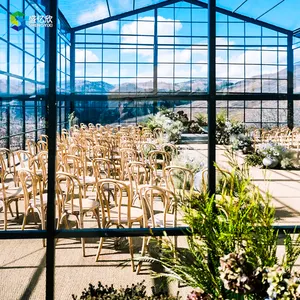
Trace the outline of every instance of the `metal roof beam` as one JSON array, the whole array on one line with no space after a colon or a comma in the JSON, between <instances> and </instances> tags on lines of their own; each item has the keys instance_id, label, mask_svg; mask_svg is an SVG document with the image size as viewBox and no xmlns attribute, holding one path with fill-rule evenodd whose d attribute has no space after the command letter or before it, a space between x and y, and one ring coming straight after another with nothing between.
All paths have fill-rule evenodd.
<instances>
[{"instance_id":1,"label":"metal roof beam","mask_svg":"<svg viewBox=\"0 0 300 300\"><path fill-rule=\"evenodd\" d=\"M282 0L276 4L268 10L262 14L258 17L255 19L258 20L259 19L266 14L272 10L279 5L285 1L286 0Z\"/></svg>"},{"instance_id":2,"label":"metal roof beam","mask_svg":"<svg viewBox=\"0 0 300 300\"><path fill-rule=\"evenodd\" d=\"M219 13L225 14L231 17L232 17L248 22L273 30L280 32L284 34L289 34L293 31L274 25L249 17L243 15L235 12L229 11L229 10L218 7L216 7L216 11ZM199 0L183 0L186 2L196 5L206 8L208 8L208 4L203 2Z\"/></svg>"},{"instance_id":3,"label":"metal roof beam","mask_svg":"<svg viewBox=\"0 0 300 300\"><path fill-rule=\"evenodd\" d=\"M106 0L107 7L110 18L111 16L110 8L108 0Z\"/></svg>"},{"instance_id":4,"label":"metal roof beam","mask_svg":"<svg viewBox=\"0 0 300 300\"><path fill-rule=\"evenodd\" d=\"M248 0L244 0L237 8L232 11L233 12L235 12L245 4Z\"/></svg>"},{"instance_id":5,"label":"metal roof beam","mask_svg":"<svg viewBox=\"0 0 300 300\"><path fill-rule=\"evenodd\" d=\"M180 0L165 0L163 2L144 7L137 9L113 16L100 20L88 23L83 25L77 26L72 28L73 31L77 31L81 30L95 26L113 21L126 17L133 15L151 10L157 8L176 3L182 1Z\"/></svg>"}]
</instances>

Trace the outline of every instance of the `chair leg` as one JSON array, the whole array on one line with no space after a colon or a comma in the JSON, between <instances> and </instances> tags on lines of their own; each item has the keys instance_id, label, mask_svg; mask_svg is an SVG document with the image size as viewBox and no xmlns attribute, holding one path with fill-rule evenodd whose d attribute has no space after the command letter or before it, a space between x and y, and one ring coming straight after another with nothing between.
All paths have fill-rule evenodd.
<instances>
[{"instance_id":1,"label":"chair leg","mask_svg":"<svg viewBox=\"0 0 300 300\"><path fill-rule=\"evenodd\" d=\"M19 200L15 201L16 209L16 213L18 219L19 217L19 210L18 205L18 201Z\"/></svg>"},{"instance_id":2,"label":"chair leg","mask_svg":"<svg viewBox=\"0 0 300 300\"><path fill-rule=\"evenodd\" d=\"M99 209L95 209L93 212L96 218L98 226L98 228L101 228L100 218Z\"/></svg>"},{"instance_id":3,"label":"chair leg","mask_svg":"<svg viewBox=\"0 0 300 300\"><path fill-rule=\"evenodd\" d=\"M143 237L143 242L141 251L141 255L143 258L146 252L147 241L148 237ZM137 266L136 273L138 275L142 266L142 261L140 260Z\"/></svg>"},{"instance_id":4,"label":"chair leg","mask_svg":"<svg viewBox=\"0 0 300 300\"><path fill-rule=\"evenodd\" d=\"M102 236L100 239L98 248L95 261L98 262L101 252L104 240L104 239Z\"/></svg>"},{"instance_id":5,"label":"chair leg","mask_svg":"<svg viewBox=\"0 0 300 300\"><path fill-rule=\"evenodd\" d=\"M129 248L131 259L131 263L133 273L135 270L134 260L133 245L132 237L128 237L129 244Z\"/></svg>"},{"instance_id":6,"label":"chair leg","mask_svg":"<svg viewBox=\"0 0 300 300\"><path fill-rule=\"evenodd\" d=\"M81 238L82 248L82 252L84 258L85 256L85 239L83 238ZM80 217L79 222L79 228L82 229L83 229L83 215L84 217L83 213Z\"/></svg>"},{"instance_id":7,"label":"chair leg","mask_svg":"<svg viewBox=\"0 0 300 300\"><path fill-rule=\"evenodd\" d=\"M4 209L4 230L7 230L7 213L8 213L7 209L7 205L4 201L3 203Z\"/></svg>"},{"instance_id":8,"label":"chair leg","mask_svg":"<svg viewBox=\"0 0 300 300\"><path fill-rule=\"evenodd\" d=\"M14 217L13 211L12 210L10 204L8 204L8 206L11 216Z\"/></svg>"},{"instance_id":9,"label":"chair leg","mask_svg":"<svg viewBox=\"0 0 300 300\"><path fill-rule=\"evenodd\" d=\"M22 225L21 230L24 230L25 228L26 221L28 213L31 209L31 207L28 207L24 214Z\"/></svg>"}]
</instances>

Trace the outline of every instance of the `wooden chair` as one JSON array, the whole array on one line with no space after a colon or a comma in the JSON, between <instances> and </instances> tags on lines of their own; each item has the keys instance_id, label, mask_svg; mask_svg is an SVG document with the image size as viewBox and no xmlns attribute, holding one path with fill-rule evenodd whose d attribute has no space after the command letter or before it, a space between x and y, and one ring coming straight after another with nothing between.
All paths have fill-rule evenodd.
<instances>
[{"instance_id":1,"label":"wooden chair","mask_svg":"<svg viewBox=\"0 0 300 300\"><path fill-rule=\"evenodd\" d=\"M145 228L152 227L150 228L167 227L178 227L178 205L177 196L171 191L165 188L157 186L145 186L140 189L140 198L142 201L145 213L143 223ZM142 246L141 255L142 257L145 256L146 251L146 247L150 240L150 237L144 237ZM141 260L138 264L136 272L138 275L142 265ZM177 244L177 237L173 238L174 247L176 248Z\"/></svg>"},{"instance_id":2,"label":"wooden chair","mask_svg":"<svg viewBox=\"0 0 300 300\"><path fill-rule=\"evenodd\" d=\"M0 155L3 157L4 161L5 168L4 172L5 174L5 178L10 175L12 176L15 186L18 186L18 175L16 169L16 164L15 155L13 152L6 148L0 148Z\"/></svg>"},{"instance_id":3,"label":"wooden chair","mask_svg":"<svg viewBox=\"0 0 300 300\"><path fill-rule=\"evenodd\" d=\"M87 212L91 212L95 215L99 229L101 225L99 218L99 202L89 198L83 196L82 186L78 177L74 175L64 172L57 172L56 177L56 194L57 198L58 206L61 210L61 216L59 221L58 226L62 225L64 223L67 228L69 228L68 223L68 219L69 215L74 215L77 221L76 226L81 229L84 228L84 217ZM81 239L82 245L83 256L85 256L85 242L84 238Z\"/></svg>"},{"instance_id":4,"label":"wooden chair","mask_svg":"<svg viewBox=\"0 0 300 300\"><path fill-rule=\"evenodd\" d=\"M157 184L165 184L166 176L165 171L165 167L169 165L170 163L170 154L164 151L158 150L154 150L149 153L149 163L152 168L153 168L154 174L154 180L155 180Z\"/></svg>"},{"instance_id":5,"label":"wooden chair","mask_svg":"<svg viewBox=\"0 0 300 300\"><path fill-rule=\"evenodd\" d=\"M94 186L96 182L96 181L94 176L87 175L87 169L83 160L80 156L70 155L64 155L63 157L63 161L64 169L66 172L75 176L78 177L79 181L83 188L83 193L85 198L88 186Z\"/></svg>"},{"instance_id":6,"label":"wooden chair","mask_svg":"<svg viewBox=\"0 0 300 300\"><path fill-rule=\"evenodd\" d=\"M184 167L178 166L167 166L166 168L165 166L166 178L166 184L167 188L177 195L181 196L181 200L183 200L187 197L191 196L193 188L194 180L194 176L192 171L191 170Z\"/></svg>"},{"instance_id":7,"label":"wooden chair","mask_svg":"<svg viewBox=\"0 0 300 300\"><path fill-rule=\"evenodd\" d=\"M102 228L109 228L113 226L120 228L126 227L131 228L134 223L139 223L141 227L143 223L143 217L144 213L142 208L134 207L132 205L132 199L130 191L129 186L122 182L117 180L111 179L103 179L97 183L97 198L100 203L102 216ZM129 248L131 259L132 268L134 272L133 244L131 236L129 239ZM96 257L96 262L99 259L101 252L104 240L104 238L100 238L100 241ZM114 201L110 204L107 191L108 187L112 187Z\"/></svg>"},{"instance_id":8,"label":"wooden chair","mask_svg":"<svg viewBox=\"0 0 300 300\"><path fill-rule=\"evenodd\" d=\"M12 216L13 218L14 216L10 206L12 202L15 202L16 208L16 213L19 218L18 201L19 200L24 197L21 187L9 187L5 184L5 180L7 175L5 169L6 171L6 166L4 158L0 155L0 187L1 185L0 192L0 203L3 208L4 212L4 230L7 230L8 222L8 211L9 209Z\"/></svg>"},{"instance_id":9,"label":"wooden chair","mask_svg":"<svg viewBox=\"0 0 300 300\"><path fill-rule=\"evenodd\" d=\"M18 173L24 196L24 203L25 209L23 221L21 230L24 230L26 225L27 217L30 212L33 213L35 223L36 225L35 212L40 216L42 230L46 229L45 224L47 204L47 193L44 193L42 182L40 177L35 174L31 170L25 169L19 169ZM45 242L43 240L43 246L45 246Z\"/></svg>"}]
</instances>

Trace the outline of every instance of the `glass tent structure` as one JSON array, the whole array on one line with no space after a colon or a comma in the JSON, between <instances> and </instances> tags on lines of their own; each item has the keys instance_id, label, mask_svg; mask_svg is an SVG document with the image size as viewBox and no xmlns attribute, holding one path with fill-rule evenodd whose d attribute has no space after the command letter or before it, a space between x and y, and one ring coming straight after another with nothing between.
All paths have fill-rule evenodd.
<instances>
[{"instance_id":1,"label":"glass tent structure","mask_svg":"<svg viewBox=\"0 0 300 300\"><path fill-rule=\"evenodd\" d=\"M210 190L215 190L215 177L213 165L215 158L214 126L217 111L225 110L228 117L234 116L248 126L260 128L287 125L290 129L300 124L300 22L297 12L297 0L269 0L265 1L247 0L226 1L222 0L201 1L195 0L139 0L117 1L113 0L87 1L83 4L81 0L68 1L24 0L0 0L0 146L13 150L24 149L26 139L37 139L39 135L47 132L49 139L49 198L54 206L54 170L55 156L51 155L56 146L56 132L68 127L68 115L74 110L79 122L109 124L137 124L164 106L175 111L184 109L192 120L197 112L207 113L209 122L209 150L208 161ZM47 299L53 299L54 249L54 238L61 236L99 236L110 233L90 230L69 233L54 230L55 210L50 204L48 211L48 226L46 231L0 232L0 238L47 238ZM183 234L183 230L169 229L169 234ZM121 235L117 230L110 235ZM140 230L139 235L148 234ZM135 233L125 232L124 236Z\"/></svg>"}]
</instances>

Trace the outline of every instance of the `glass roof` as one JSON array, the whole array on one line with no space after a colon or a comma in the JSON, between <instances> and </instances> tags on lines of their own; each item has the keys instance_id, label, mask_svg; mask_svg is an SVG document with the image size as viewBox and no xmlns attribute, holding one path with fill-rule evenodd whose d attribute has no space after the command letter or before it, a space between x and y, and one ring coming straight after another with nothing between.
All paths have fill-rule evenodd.
<instances>
[{"instance_id":1,"label":"glass roof","mask_svg":"<svg viewBox=\"0 0 300 300\"><path fill-rule=\"evenodd\" d=\"M262 21L290 30L295 30L300 28L299 7L299 0L226 0L216 0L217 6L224 9L244 15L248 17ZM74 27L82 25L95 21L125 13L137 9L163 2L168 3L166 0L91 0L87 1L77 0L59 0L59 7L69 23L71 27ZM207 3L207 0L198 1L198 2Z\"/></svg>"}]
</instances>

